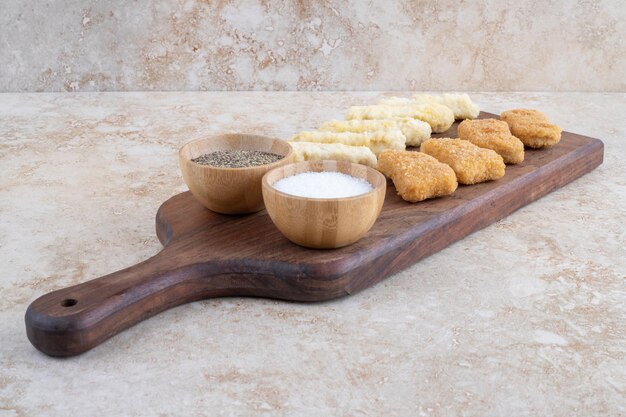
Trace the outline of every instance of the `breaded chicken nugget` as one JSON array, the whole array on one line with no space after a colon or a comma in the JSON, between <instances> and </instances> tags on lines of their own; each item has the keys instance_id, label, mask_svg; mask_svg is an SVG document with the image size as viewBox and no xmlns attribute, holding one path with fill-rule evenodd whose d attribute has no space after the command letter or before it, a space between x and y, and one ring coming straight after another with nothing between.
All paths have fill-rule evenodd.
<instances>
[{"instance_id":1,"label":"breaded chicken nugget","mask_svg":"<svg viewBox=\"0 0 626 417\"><path fill-rule=\"evenodd\" d=\"M486 181L497 179L505 175L505 165L502 157L492 150L479 147L467 141L459 139L443 138L438 139L430 139L422 143L420 151L432 156L441 162L449 165L455 172L458 182L462 184L474 184Z\"/></svg>"},{"instance_id":2,"label":"breaded chicken nugget","mask_svg":"<svg viewBox=\"0 0 626 417\"><path fill-rule=\"evenodd\" d=\"M561 140L561 127L550 123L547 117L540 111L532 109L513 109L515 110L506 111L501 114L501 120L505 121L508 125L512 134L520 139L525 145L532 148L541 148L553 146Z\"/></svg>"},{"instance_id":3,"label":"breaded chicken nugget","mask_svg":"<svg viewBox=\"0 0 626 417\"><path fill-rule=\"evenodd\" d=\"M506 164L517 164L523 162L524 158L524 145L519 139L512 135L506 122L494 119L483 119L479 120L465 120L458 125L458 134L460 139L467 140L479 147L493 150L501 156Z\"/></svg>"},{"instance_id":4,"label":"breaded chicken nugget","mask_svg":"<svg viewBox=\"0 0 626 417\"><path fill-rule=\"evenodd\" d=\"M386 176L391 178L399 195L405 200L411 202L417 202L430 198L448 195L452 194L458 186L454 171L447 165L424 153L408 151L385 150L379 156L377 169Z\"/></svg>"}]
</instances>

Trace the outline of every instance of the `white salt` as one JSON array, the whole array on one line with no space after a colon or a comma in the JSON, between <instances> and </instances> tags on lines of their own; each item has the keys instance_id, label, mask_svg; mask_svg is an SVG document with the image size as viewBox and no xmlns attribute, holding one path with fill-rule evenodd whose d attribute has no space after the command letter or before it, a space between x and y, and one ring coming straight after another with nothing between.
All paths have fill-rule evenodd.
<instances>
[{"instance_id":1,"label":"white salt","mask_svg":"<svg viewBox=\"0 0 626 417\"><path fill-rule=\"evenodd\" d=\"M307 172L281 179L273 184L274 188L282 192L296 196L311 198L339 198L350 197L366 193L373 189L372 185L364 179L358 178L345 174L337 172Z\"/></svg>"}]
</instances>

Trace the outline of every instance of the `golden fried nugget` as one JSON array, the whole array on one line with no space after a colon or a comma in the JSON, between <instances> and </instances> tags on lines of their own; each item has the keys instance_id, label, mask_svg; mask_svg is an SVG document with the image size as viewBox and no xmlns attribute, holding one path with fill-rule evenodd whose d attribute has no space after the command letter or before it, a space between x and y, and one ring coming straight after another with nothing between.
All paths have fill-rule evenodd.
<instances>
[{"instance_id":1,"label":"golden fried nugget","mask_svg":"<svg viewBox=\"0 0 626 417\"><path fill-rule=\"evenodd\" d=\"M507 123L512 134L517 137L527 146L533 148L541 148L553 146L561 140L561 127L550 123L548 119L542 112L532 109L516 109L514 110L506 111L501 114L500 118Z\"/></svg>"},{"instance_id":2,"label":"golden fried nugget","mask_svg":"<svg viewBox=\"0 0 626 417\"><path fill-rule=\"evenodd\" d=\"M379 154L377 169L386 176L391 178L399 195L405 200L411 202L417 202L430 198L448 195L452 194L458 186L454 171L447 165L424 153L409 151L386 150Z\"/></svg>"},{"instance_id":3,"label":"golden fried nugget","mask_svg":"<svg viewBox=\"0 0 626 417\"><path fill-rule=\"evenodd\" d=\"M479 147L493 150L501 156L506 164L517 164L523 162L524 158L524 145L519 139L512 135L506 122L494 119L479 119L475 120L465 120L458 125L458 134L460 139L467 140Z\"/></svg>"},{"instance_id":4,"label":"golden fried nugget","mask_svg":"<svg viewBox=\"0 0 626 417\"><path fill-rule=\"evenodd\" d=\"M430 139L422 143L420 151L432 156L441 162L449 165L455 172L458 182L462 184L474 184L486 181L497 179L505 175L505 165L502 157L492 150L479 147L468 141L459 139L443 138Z\"/></svg>"}]
</instances>

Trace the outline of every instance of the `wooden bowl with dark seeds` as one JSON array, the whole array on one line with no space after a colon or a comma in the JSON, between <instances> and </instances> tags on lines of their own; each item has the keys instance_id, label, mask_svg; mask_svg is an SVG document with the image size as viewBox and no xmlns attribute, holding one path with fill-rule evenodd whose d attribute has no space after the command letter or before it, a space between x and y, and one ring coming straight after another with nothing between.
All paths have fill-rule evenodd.
<instances>
[{"instance_id":1,"label":"wooden bowl with dark seeds","mask_svg":"<svg viewBox=\"0 0 626 417\"><path fill-rule=\"evenodd\" d=\"M240 214L257 212L264 208L261 186L261 181L264 174L272 169L292 162L294 155L291 147L286 141L265 136L249 134L222 134L192 141L183 146L179 152L179 162L184 180L194 197L210 210L224 214ZM282 159L276 160L270 154L280 155Z\"/></svg>"}]
</instances>

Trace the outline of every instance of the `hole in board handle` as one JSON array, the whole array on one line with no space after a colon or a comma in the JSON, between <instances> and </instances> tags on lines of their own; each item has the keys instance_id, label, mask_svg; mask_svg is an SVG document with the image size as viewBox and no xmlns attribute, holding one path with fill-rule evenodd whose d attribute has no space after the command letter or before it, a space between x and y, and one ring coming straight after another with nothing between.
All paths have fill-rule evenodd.
<instances>
[{"instance_id":1,"label":"hole in board handle","mask_svg":"<svg viewBox=\"0 0 626 417\"><path fill-rule=\"evenodd\" d=\"M69 307L73 306L77 304L77 300L75 299L64 299L61 303L62 306L65 307Z\"/></svg>"}]
</instances>

